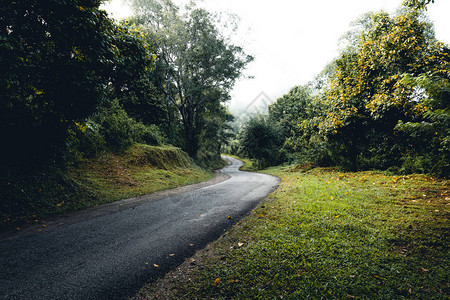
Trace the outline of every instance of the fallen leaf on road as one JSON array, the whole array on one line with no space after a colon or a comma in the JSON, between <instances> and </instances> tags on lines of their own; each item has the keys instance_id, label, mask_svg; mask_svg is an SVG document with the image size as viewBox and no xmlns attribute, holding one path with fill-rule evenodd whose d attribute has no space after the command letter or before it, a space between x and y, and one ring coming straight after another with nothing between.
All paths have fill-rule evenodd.
<instances>
[{"instance_id":1,"label":"fallen leaf on road","mask_svg":"<svg viewBox=\"0 0 450 300\"><path fill-rule=\"evenodd\" d=\"M169 254L170 257L172 257L176 254Z\"/></svg>"},{"instance_id":2,"label":"fallen leaf on road","mask_svg":"<svg viewBox=\"0 0 450 300\"><path fill-rule=\"evenodd\" d=\"M160 266L156 264L154 264L154 267L159 268Z\"/></svg>"},{"instance_id":3,"label":"fallen leaf on road","mask_svg":"<svg viewBox=\"0 0 450 300\"><path fill-rule=\"evenodd\" d=\"M230 216L226 217L230 220L232 220L234 218Z\"/></svg>"}]
</instances>

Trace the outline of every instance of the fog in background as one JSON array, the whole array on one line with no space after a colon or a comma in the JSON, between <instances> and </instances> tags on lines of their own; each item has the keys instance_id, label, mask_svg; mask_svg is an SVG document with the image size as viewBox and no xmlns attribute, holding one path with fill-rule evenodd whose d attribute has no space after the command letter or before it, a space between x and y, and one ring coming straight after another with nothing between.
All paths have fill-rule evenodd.
<instances>
[{"instance_id":1,"label":"fog in background","mask_svg":"<svg viewBox=\"0 0 450 300\"><path fill-rule=\"evenodd\" d=\"M403 0L286 0L271 1L263 0L205 0L196 2L201 6L212 12L224 12L239 15L240 23L239 31L232 38L234 42L243 46L246 52L253 55L255 59L248 67L243 78L237 82L232 92L232 98L229 104L231 112L239 112L263 93L269 100L275 100L297 85L305 84L313 79L329 63L338 55L340 37L350 29L350 23L363 14L372 11L384 10L390 13L395 12L401 5ZM450 11L450 0L436 0L434 4L428 5L428 14L435 27L437 39L443 42L450 43L450 19L447 15ZM111 0L103 6L116 19L125 18L131 14L131 10L126 4L126 0ZM190 1L184 0L173 0L177 5L182 6Z\"/></svg>"}]
</instances>

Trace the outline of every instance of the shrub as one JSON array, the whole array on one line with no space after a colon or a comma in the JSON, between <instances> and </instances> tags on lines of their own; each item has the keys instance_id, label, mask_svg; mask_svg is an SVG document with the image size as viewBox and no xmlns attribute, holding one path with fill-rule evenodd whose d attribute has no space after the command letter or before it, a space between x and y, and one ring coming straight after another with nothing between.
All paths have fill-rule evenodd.
<instances>
[{"instance_id":1,"label":"shrub","mask_svg":"<svg viewBox=\"0 0 450 300\"><path fill-rule=\"evenodd\" d=\"M260 115L251 119L240 132L240 136L241 150L242 154L252 159L256 159L258 168L262 168L279 163L281 154L280 150L282 142L279 129L273 123L269 122L265 116Z\"/></svg>"},{"instance_id":2,"label":"shrub","mask_svg":"<svg viewBox=\"0 0 450 300\"><path fill-rule=\"evenodd\" d=\"M165 143L165 139L164 135L156 125L146 125L131 118L127 113L120 105L118 101L115 100L101 107L97 113L89 119L82 123L75 123L69 131L67 141L68 151L72 157L94 157L99 153L106 150L116 152L120 152L135 143L143 143L151 145L161 145Z\"/></svg>"},{"instance_id":3,"label":"shrub","mask_svg":"<svg viewBox=\"0 0 450 300\"><path fill-rule=\"evenodd\" d=\"M139 122L135 124L135 129L137 134L136 141L150 145L155 145L155 146L164 144L166 142L166 138L165 136L158 126L154 125L155 124L147 125Z\"/></svg>"},{"instance_id":4,"label":"shrub","mask_svg":"<svg viewBox=\"0 0 450 300\"><path fill-rule=\"evenodd\" d=\"M105 149L105 141L104 137L100 133L99 128L100 128L99 124L91 120L88 120L82 124L76 123L69 129L68 133L67 144L69 152L73 155L78 156L89 157L93 157Z\"/></svg>"}]
</instances>

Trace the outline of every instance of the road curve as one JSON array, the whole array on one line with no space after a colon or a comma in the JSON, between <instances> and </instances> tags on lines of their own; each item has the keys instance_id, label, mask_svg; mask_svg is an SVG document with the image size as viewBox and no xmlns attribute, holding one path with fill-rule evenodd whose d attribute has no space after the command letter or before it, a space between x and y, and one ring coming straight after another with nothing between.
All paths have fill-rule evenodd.
<instances>
[{"instance_id":1,"label":"road curve","mask_svg":"<svg viewBox=\"0 0 450 300\"><path fill-rule=\"evenodd\" d=\"M219 237L222 233L250 211L264 198L278 186L280 180L270 175L238 171L243 162L232 158L226 157L232 164L219 171L230 178L220 183L181 193L173 193L161 198L120 210L101 214L94 217L70 223L38 233L34 232L24 236L18 236L0 241L0 299L124 299L132 295L143 285L156 279L178 265L197 250Z\"/></svg>"}]
</instances>

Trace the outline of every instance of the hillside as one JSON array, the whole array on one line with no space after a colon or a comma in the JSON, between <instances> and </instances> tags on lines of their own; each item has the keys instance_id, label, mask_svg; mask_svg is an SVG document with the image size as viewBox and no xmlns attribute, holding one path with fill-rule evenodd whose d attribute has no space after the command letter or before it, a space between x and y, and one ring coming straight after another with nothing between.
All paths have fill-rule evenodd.
<instances>
[{"instance_id":1,"label":"hillside","mask_svg":"<svg viewBox=\"0 0 450 300\"><path fill-rule=\"evenodd\" d=\"M0 197L1 201L0 222L0 230L14 228L19 231L26 224L42 222L43 218L53 215L81 209L118 200L190 184L207 180L212 178L213 174L197 166L184 151L178 148L170 146L150 146L142 144L135 144L120 154L104 153L95 158L81 160L66 170L62 170L57 167L46 167L45 169L31 170L26 174L9 170L0 175Z\"/></svg>"}]
</instances>

